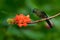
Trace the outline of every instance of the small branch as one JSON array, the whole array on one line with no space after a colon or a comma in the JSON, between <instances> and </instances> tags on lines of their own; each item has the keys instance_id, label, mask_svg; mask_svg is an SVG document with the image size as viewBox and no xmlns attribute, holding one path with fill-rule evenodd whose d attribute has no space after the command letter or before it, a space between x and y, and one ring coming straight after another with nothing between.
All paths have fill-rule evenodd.
<instances>
[{"instance_id":1,"label":"small branch","mask_svg":"<svg viewBox=\"0 0 60 40\"><path fill-rule=\"evenodd\" d=\"M28 24L32 24L40 22L47 20L49 20L56 17L60 15L60 13L59 13L55 15L50 17L39 20L37 20L33 22L28 23Z\"/></svg>"}]
</instances>

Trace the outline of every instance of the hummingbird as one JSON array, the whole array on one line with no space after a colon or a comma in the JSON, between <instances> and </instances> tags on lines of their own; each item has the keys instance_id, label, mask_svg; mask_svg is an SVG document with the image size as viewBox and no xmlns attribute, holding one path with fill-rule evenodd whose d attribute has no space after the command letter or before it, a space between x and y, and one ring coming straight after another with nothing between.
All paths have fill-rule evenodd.
<instances>
[{"instance_id":1,"label":"hummingbird","mask_svg":"<svg viewBox=\"0 0 60 40\"><path fill-rule=\"evenodd\" d=\"M47 14L45 12L38 9L33 9L33 13L34 13L39 17L44 18L48 18ZM49 28L52 28L52 24L50 20L46 20L47 25L48 23Z\"/></svg>"}]
</instances>

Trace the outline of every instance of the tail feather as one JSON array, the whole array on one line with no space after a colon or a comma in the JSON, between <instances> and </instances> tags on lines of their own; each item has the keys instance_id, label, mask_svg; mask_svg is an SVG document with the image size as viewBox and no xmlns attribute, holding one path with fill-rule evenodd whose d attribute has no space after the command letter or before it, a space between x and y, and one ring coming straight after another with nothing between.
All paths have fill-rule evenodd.
<instances>
[{"instance_id":1,"label":"tail feather","mask_svg":"<svg viewBox=\"0 0 60 40\"><path fill-rule=\"evenodd\" d=\"M45 21L48 23L48 24L51 29L52 27L52 23L48 20Z\"/></svg>"}]
</instances>

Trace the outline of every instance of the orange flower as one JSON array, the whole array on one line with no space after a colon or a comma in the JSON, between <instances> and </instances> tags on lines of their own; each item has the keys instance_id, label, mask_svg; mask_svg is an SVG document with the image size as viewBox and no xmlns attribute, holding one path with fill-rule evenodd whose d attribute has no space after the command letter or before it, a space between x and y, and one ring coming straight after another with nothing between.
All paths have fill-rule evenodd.
<instances>
[{"instance_id":1,"label":"orange flower","mask_svg":"<svg viewBox=\"0 0 60 40\"><path fill-rule=\"evenodd\" d=\"M27 26L27 23L31 22L29 15L25 16L22 14L18 15L17 14L15 18L14 19L15 23L20 27L25 26Z\"/></svg>"}]
</instances>

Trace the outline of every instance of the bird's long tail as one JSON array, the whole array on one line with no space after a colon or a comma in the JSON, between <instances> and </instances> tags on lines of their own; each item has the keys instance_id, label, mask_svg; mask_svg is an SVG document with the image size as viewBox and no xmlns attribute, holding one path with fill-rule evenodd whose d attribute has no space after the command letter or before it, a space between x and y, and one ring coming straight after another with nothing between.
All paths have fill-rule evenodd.
<instances>
[{"instance_id":1,"label":"bird's long tail","mask_svg":"<svg viewBox=\"0 0 60 40\"><path fill-rule=\"evenodd\" d=\"M50 28L52 28L52 23L48 20L46 20L46 21Z\"/></svg>"}]
</instances>

